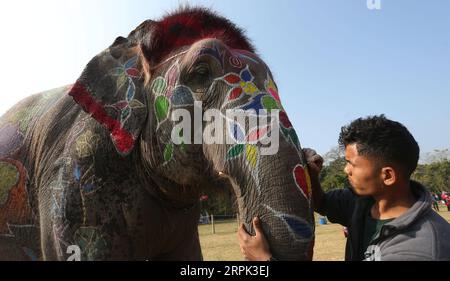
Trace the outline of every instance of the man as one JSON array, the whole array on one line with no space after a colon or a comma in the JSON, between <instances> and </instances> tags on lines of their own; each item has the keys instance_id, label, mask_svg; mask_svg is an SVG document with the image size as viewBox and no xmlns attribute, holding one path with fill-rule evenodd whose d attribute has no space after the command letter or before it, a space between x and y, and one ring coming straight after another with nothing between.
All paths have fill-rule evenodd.
<instances>
[{"instance_id":1,"label":"man","mask_svg":"<svg viewBox=\"0 0 450 281\"><path fill-rule=\"evenodd\" d=\"M345 260L450 260L450 224L431 209L431 198L428 191L420 184L409 179L416 168L419 156L419 147L414 138L402 124L387 119L382 115L358 119L341 129L339 144L345 148L345 158L347 163L344 170L353 189L338 189L325 193L320 189L319 174L324 160L311 149L304 149L311 175L314 205L317 212L328 217L331 222L340 224L348 228L348 235ZM273 260L277 258L271 256L269 245L264 237L258 218L254 218L253 223L257 236L249 236L244 227L240 227L238 234L241 250L247 260Z\"/></svg>"},{"instance_id":2,"label":"man","mask_svg":"<svg viewBox=\"0 0 450 281\"><path fill-rule=\"evenodd\" d=\"M432 206L435 211L440 212L439 207L438 202L439 204L439 199L436 193L433 192L431 195L432 201L433 206L432 204Z\"/></svg>"}]
</instances>

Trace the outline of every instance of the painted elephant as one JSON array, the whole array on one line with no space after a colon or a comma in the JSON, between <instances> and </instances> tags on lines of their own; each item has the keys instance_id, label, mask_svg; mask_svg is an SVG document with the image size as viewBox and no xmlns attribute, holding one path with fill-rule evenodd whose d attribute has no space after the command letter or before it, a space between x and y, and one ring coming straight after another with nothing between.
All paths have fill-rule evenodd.
<instances>
[{"instance_id":1,"label":"painted elephant","mask_svg":"<svg viewBox=\"0 0 450 281\"><path fill-rule=\"evenodd\" d=\"M239 28L226 19L204 8L184 8L170 14L158 21L145 21L126 37L118 37L112 45L90 61L75 84L29 97L16 105L0 118L0 259L13 260L202 260L197 227L199 216L199 197L204 188L233 188L237 198L241 220L252 233L251 217L258 215L275 257L282 260L311 260L314 241L314 225L309 177L296 133L281 104L276 85L267 66L255 53L254 48ZM218 119L225 125L211 133L225 133L232 142L196 142L192 139L206 135L207 118L202 114L213 109L220 113ZM249 122L228 118L227 110L252 110L257 114L276 112L279 118L268 118L268 123L251 127ZM262 140L274 135L279 136L278 151L272 155L261 153L268 146ZM192 130L178 126L181 118L173 118L178 113L182 113L184 123L194 124L200 115L200 129L194 125Z\"/></svg>"}]
</instances>

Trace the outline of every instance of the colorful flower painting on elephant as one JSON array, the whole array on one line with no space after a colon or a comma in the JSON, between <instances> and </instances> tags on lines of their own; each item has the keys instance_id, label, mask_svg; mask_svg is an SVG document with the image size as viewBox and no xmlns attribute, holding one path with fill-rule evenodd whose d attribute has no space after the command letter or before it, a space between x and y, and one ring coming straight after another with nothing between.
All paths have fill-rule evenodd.
<instances>
[{"instance_id":1,"label":"colorful flower painting on elephant","mask_svg":"<svg viewBox=\"0 0 450 281\"><path fill-rule=\"evenodd\" d=\"M9 233L8 224L24 225L30 223L32 219L31 214L31 210L29 202L28 192L26 188L27 172L24 166L19 161L8 159L0 158L0 233Z\"/></svg>"},{"instance_id":2,"label":"colorful flower painting on elephant","mask_svg":"<svg viewBox=\"0 0 450 281\"><path fill-rule=\"evenodd\" d=\"M15 124L8 123L8 124L1 128L0 129L0 157L7 157L11 155L19 149L23 144L24 139L24 135L20 131L20 127Z\"/></svg>"}]
</instances>

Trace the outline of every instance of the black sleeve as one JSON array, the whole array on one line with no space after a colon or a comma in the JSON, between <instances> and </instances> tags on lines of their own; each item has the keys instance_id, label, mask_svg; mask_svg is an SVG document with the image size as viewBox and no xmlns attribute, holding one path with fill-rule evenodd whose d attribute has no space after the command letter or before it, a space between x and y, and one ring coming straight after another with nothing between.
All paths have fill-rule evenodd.
<instances>
[{"instance_id":1,"label":"black sleeve","mask_svg":"<svg viewBox=\"0 0 450 281\"><path fill-rule=\"evenodd\" d=\"M318 212L322 215L327 216L328 220L333 223L338 223L344 226L349 227L350 223L355 206L355 202L357 198L357 195L353 193L353 191L349 189L336 189L325 193L324 204L324 208Z\"/></svg>"}]
</instances>

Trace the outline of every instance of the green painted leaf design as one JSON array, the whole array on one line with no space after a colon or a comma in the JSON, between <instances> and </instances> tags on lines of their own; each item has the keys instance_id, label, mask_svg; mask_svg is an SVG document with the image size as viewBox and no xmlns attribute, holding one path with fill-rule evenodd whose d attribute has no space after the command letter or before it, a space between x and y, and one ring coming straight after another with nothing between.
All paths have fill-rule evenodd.
<instances>
[{"instance_id":1,"label":"green painted leaf design","mask_svg":"<svg viewBox=\"0 0 450 281\"><path fill-rule=\"evenodd\" d=\"M123 74L118 77L116 87L118 88L116 89L120 89L123 85L124 86L128 79L128 78L125 74L124 72Z\"/></svg>"},{"instance_id":2,"label":"green painted leaf design","mask_svg":"<svg viewBox=\"0 0 450 281\"><path fill-rule=\"evenodd\" d=\"M74 233L74 242L81 248L82 258L83 261L91 261L100 260L105 258L105 254L108 247L108 243L102 234L100 230L94 227L81 227Z\"/></svg>"},{"instance_id":3,"label":"green painted leaf design","mask_svg":"<svg viewBox=\"0 0 450 281\"><path fill-rule=\"evenodd\" d=\"M119 76L125 74L124 69L123 67L117 67L113 69L110 72L111 75L115 76Z\"/></svg>"},{"instance_id":4,"label":"green painted leaf design","mask_svg":"<svg viewBox=\"0 0 450 281\"><path fill-rule=\"evenodd\" d=\"M183 130L181 127L178 131L178 137L181 142L179 146L181 151L184 152L185 152L186 147L183 137Z\"/></svg>"},{"instance_id":5,"label":"green painted leaf design","mask_svg":"<svg viewBox=\"0 0 450 281\"><path fill-rule=\"evenodd\" d=\"M299 140L296 132L293 128L287 129L280 126L281 131L288 141L289 142L290 142L298 149L296 150L301 150L301 148Z\"/></svg>"},{"instance_id":6,"label":"green painted leaf design","mask_svg":"<svg viewBox=\"0 0 450 281\"><path fill-rule=\"evenodd\" d=\"M275 99L269 96L264 96L262 100L263 107L267 110L280 109L278 104Z\"/></svg>"},{"instance_id":7,"label":"green painted leaf design","mask_svg":"<svg viewBox=\"0 0 450 281\"><path fill-rule=\"evenodd\" d=\"M183 152L187 151L186 150L186 146L184 142L183 141L180 145L180 150Z\"/></svg>"},{"instance_id":8,"label":"green painted leaf design","mask_svg":"<svg viewBox=\"0 0 450 281\"><path fill-rule=\"evenodd\" d=\"M164 151L164 158L165 162L166 162L170 161L173 157L173 144L171 143L169 144L167 144Z\"/></svg>"},{"instance_id":9,"label":"green painted leaf design","mask_svg":"<svg viewBox=\"0 0 450 281\"><path fill-rule=\"evenodd\" d=\"M165 119L166 119L168 114L169 106L170 105L168 99L164 96L158 96L155 100L155 112L158 122L159 123Z\"/></svg>"},{"instance_id":10,"label":"green painted leaf design","mask_svg":"<svg viewBox=\"0 0 450 281\"><path fill-rule=\"evenodd\" d=\"M152 86L152 90L154 94L160 95L164 94L165 91L167 87L167 84L164 78L160 76L155 79Z\"/></svg>"},{"instance_id":11,"label":"green painted leaf design","mask_svg":"<svg viewBox=\"0 0 450 281\"><path fill-rule=\"evenodd\" d=\"M122 111L121 116L121 121L124 122L125 122L127 118L128 118L131 113L131 111L130 107L127 107Z\"/></svg>"},{"instance_id":12,"label":"green painted leaf design","mask_svg":"<svg viewBox=\"0 0 450 281\"><path fill-rule=\"evenodd\" d=\"M290 137L292 142L293 142L294 146L296 146L297 150L301 151L299 150L301 149L300 147L300 143L297 135L295 130L292 129L290 133Z\"/></svg>"},{"instance_id":13,"label":"green painted leaf design","mask_svg":"<svg viewBox=\"0 0 450 281\"><path fill-rule=\"evenodd\" d=\"M226 158L228 160L234 158L238 156L244 152L245 145L243 144L238 144L233 146L228 150Z\"/></svg>"},{"instance_id":14,"label":"green painted leaf design","mask_svg":"<svg viewBox=\"0 0 450 281\"><path fill-rule=\"evenodd\" d=\"M0 204L4 204L7 200L10 189L15 185L16 185L19 179L19 173L17 169L14 165L4 162L0 162Z\"/></svg>"}]
</instances>

